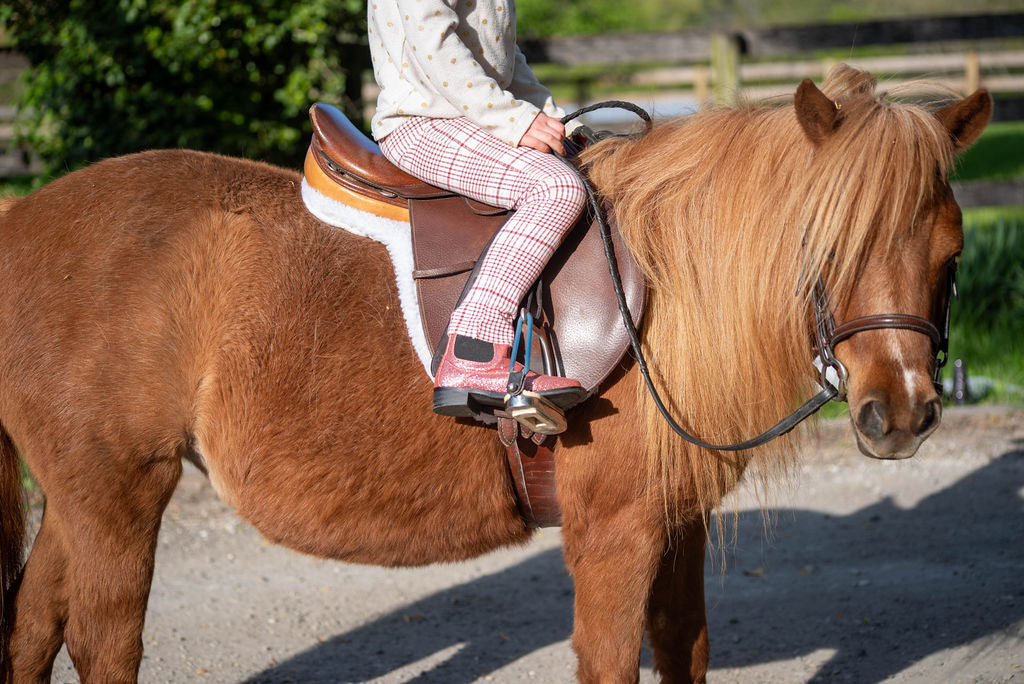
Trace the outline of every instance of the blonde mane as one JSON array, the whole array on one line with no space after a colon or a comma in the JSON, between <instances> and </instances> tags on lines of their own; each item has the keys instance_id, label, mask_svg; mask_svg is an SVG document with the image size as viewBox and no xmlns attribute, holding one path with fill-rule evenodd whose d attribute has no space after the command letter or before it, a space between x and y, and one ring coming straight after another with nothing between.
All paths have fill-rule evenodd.
<instances>
[{"instance_id":1,"label":"blonde mane","mask_svg":"<svg viewBox=\"0 0 1024 684\"><path fill-rule=\"evenodd\" d=\"M583 157L596 187L611 204L626 242L648 278L651 293L643 330L644 347L659 392L682 425L707 441L724 444L745 439L769 427L815 391L808 303L814 280L828 262L828 290L835 295L849 291L867 251L894 246L912 229L916 216L936 187L937 173L945 174L954 156L950 136L927 107L886 101L876 96L873 76L840 64L828 77L822 90L841 110L841 122L833 135L816 148L803 133L792 106L753 106L707 111L660 125L639 139L611 139L590 148ZM640 385L646 404L646 445L650 491L664 493L667 512L675 518L710 512L752 464L761 475L783 473L796 446L790 436L741 454L708 451L688 445L671 431Z\"/></svg>"}]
</instances>

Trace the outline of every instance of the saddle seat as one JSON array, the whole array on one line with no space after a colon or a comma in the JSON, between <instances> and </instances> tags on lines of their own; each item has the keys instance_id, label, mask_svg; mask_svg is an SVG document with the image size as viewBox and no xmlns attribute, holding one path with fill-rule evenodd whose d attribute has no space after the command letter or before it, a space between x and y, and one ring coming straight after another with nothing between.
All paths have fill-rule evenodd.
<instances>
[{"instance_id":1,"label":"saddle seat","mask_svg":"<svg viewBox=\"0 0 1024 684\"><path fill-rule=\"evenodd\" d=\"M311 212L325 222L384 242L393 256L400 297L403 293L403 278L412 278L416 303L410 304L402 296L402 306L413 342L426 368L431 365L423 350L435 350L444 336L447 322L491 238L511 214L506 209L487 205L420 181L392 164L373 143L334 106L318 103L309 110L314 132L304 166L303 199ZM543 296L530 301L536 317L532 370L577 379L589 393L613 370L630 344L620 318L597 223L585 214L554 255L538 284ZM612 220L612 234L629 309L636 322L642 314L646 290L641 272L619 237ZM385 232L396 233L406 231L411 240L413 268L398 263L395 246L403 237L360 232L359 220L346 213L352 208L388 220ZM339 212L323 207L323 201L337 204ZM345 221L332 220L344 214Z\"/></svg>"}]
</instances>

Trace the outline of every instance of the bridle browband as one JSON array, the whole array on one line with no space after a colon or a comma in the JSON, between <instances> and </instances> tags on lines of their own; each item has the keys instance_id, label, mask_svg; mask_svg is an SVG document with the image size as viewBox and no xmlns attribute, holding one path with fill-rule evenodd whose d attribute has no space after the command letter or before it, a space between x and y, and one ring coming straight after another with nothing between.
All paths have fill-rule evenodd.
<instances>
[{"instance_id":1,"label":"bridle browband","mask_svg":"<svg viewBox=\"0 0 1024 684\"><path fill-rule=\"evenodd\" d=\"M585 174L573 164L567 164L577 173L587 192L588 205L598 224L621 317L640 371L654 403L672 430L684 440L699 447L721 451L740 451L760 446L787 433L830 401L845 401L848 377L847 368L835 357L834 349L837 344L861 332L880 329L902 329L918 332L930 338L935 356L933 383L938 393L942 396L941 370L947 360L951 300L955 293L956 263L949 266L949 281L945 296L943 330L928 319L910 314L878 314L855 318L836 326L822 280L818 277L813 292L813 310L822 389L797 409L764 432L750 439L726 445L717 445L706 442L686 431L670 414L654 385L642 349L636 326L628 309L609 227L596 191ZM628 102L613 101L599 103L582 108L562 118L563 124L587 112L603 108L620 108L633 112L645 121L649 131L653 124L650 115L640 107ZM838 377L834 385L826 376L830 367Z\"/></svg>"}]
</instances>

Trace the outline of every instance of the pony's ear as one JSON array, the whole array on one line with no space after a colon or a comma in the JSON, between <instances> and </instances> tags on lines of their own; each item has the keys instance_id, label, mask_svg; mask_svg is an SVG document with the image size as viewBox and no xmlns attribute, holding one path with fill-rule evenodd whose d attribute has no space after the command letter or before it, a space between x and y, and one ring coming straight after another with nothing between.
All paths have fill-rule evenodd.
<instances>
[{"instance_id":1,"label":"pony's ear","mask_svg":"<svg viewBox=\"0 0 1024 684\"><path fill-rule=\"evenodd\" d=\"M951 105L937 112L936 115L939 120L949 131L956 150L961 151L970 146L979 136L990 120L993 109L993 100L986 89L979 89L970 96Z\"/></svg>"},{"instance_id":2,"label":"pony's ear","mask_svg":"<svg viewBox=\"0 0 1024 684\"><path fill-rule=\"evenodd\" d=\"M840 121L840 110L838 105L830 99L816 87L811 79L804 79L798 88L795 97L795 109L797 118L804 132L813 144L818 145L830 136L838 126Z\"/></svg>"}]
</instances>

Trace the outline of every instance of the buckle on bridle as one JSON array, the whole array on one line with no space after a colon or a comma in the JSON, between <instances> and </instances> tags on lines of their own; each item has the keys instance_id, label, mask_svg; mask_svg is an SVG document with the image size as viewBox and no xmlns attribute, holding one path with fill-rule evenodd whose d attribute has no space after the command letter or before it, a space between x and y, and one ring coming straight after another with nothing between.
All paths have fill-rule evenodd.
<instances>
[{"instance_id":1,"label":"buckle on bridle","mask_svg":"<svg viewBox=\"0 0 1024 684\"><path fill-rule=\"evenodd\" d=\"M845 402L847 395L848 371L843 363L834 355L833 340L835 329L835 323L820 275L813 290L813 305L818 351L819 355L815 361L816 365L820 364L820 385L824 387L831 385L836 388L837 393L833 400L839 402ZM829 377L828 370L833 370L836 377L834 381Z\"/></svg>"}]
</instances>

